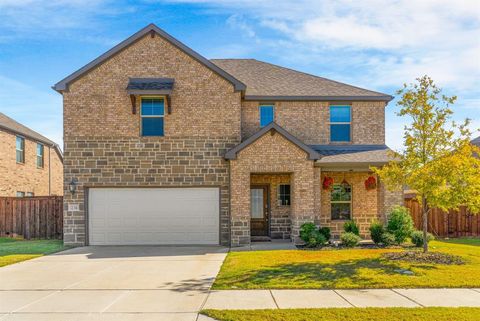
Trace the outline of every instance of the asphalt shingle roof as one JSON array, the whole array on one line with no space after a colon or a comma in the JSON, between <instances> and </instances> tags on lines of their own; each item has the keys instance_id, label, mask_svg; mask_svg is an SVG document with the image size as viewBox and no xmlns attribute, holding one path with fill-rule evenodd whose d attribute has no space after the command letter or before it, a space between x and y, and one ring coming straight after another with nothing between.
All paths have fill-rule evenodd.
<instances>
[{"instance_id":1,"label":"asphalt shingle roof","mask_svg":"<svg viewBox=\"0 0 480 321\"><path fill-rule=\"evenodd\" d=\"M49 145L56 145L56 143L42 135L34 131L18 122L4 114L0 112L0 129L5 129L12 132L29 138Z\"/></svg>"},{"instance_id":2,"label":"asphalt shingle roof","mask_svg":"<svg viewBox=\"0 0 480 321\"><path fill-rule=\"evenodd\" d=\"M310 145L311 148L319 153L323 157L316 162L322 164L337 164L337 165L354 163L374 165L386 163L394 159L392 156L391 150L385 145Z\"/></svg>"},{"instance_id":3,"label":"asphalt shingle roof","mask_svg":"<svg viewBox=\"0 0 480 321\"><path fill-rule=\"evenodd\" d=\"M287 97L312 97L312 101L315 97L324 97L328 98L337 97L353 97L376 100L383 100L388 101L394 98L389 95L357 87L320 77L272 64L252 59L211 59L213 63L245 84L247 88L245 93L246 99L252 99L258 96Z\"/></svg>"},{"instance_id":4,"label":"asphalt shingle roof","mask_svg":"<svg viewBox=\"0 0 480 321\"><path fill-rule=\"evenodd\" d=\"M475 145L480 147L480 136L476 138L471 141L471 143Z\"/></svg>"}]
</instances>

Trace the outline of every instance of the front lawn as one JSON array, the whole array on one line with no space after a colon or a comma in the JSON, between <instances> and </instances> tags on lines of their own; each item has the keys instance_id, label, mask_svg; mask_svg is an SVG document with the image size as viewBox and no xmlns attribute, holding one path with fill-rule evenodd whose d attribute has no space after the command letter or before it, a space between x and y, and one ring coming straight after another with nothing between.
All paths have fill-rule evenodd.
<instances>
[{"instance_id":1,"label":"front lawn","mask_svg":"<svg viewBox=\"0 0 480 321\"><path fill-rule=\"evenodd\" d=\"M430 245L431 250L460 256L465 260L466 264L460 265L445 265L426 263L416 263L397 261L390 261L382 257L382 253L402 250L382 249L321 250L317 251L300 250L235 252L229 253L213 286L214 289L294 289L309 288L313 289L338 288L348 289L361 288L417 288L464 287L480 287L480 257L479 252L480 238L462 242L471 244L457 244L452 242L432 241ZM401 274L399 270L413 271L413 275Z\"/></svg>"},{"instance_id":2,"label":"front lawn","mask_svg":"<svg viewBox=\"0 0 480 321\"><path fill-rule=\"evenodd\" d=\"M16 263L38 257L60 251L64 249L63 242L62 240L26 240L11 238L0 238L0 267Z\"/></svg>"},{"instance_id":3,"label":"front lawn","mask_svg":"<svg viewBox=\"0 0 480 321\"><path fill-rule=\"evenodd\" d=\"M328 308L324 309L293 309L271 310L206 310L201 312L220 321L315 321L319 320L326 321L363 321L367 320L372 321L428 321L432 320L441 321L472 321L477 320L480 313L480 308Z\"/></svg>"}]
</instances>

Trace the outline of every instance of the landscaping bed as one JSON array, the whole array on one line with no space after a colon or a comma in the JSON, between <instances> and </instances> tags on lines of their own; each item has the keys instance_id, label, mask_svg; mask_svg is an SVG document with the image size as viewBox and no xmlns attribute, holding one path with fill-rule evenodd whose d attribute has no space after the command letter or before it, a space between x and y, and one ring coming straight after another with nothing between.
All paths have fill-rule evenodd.
<instances>
[{"instance_id":1,"label":"landscaping bed","mask_svg":"<svg viewBox=\"0 0 480 321\"><path fill-rule=\"evenodd\" d=\"M327 289L396 288L430 288L453 287L480 287L480 239L472 239L468 244L456 244L452 242L434 241L430 243L432 253L441 253L461 257L465 264L453 265L395 260L391 260L384 257L385 253L402 253L404 249L392 249L388 248L378 249L338 249L313 251L295 250L235 252L229 253L213 286L214 289Z\"/></svg>"},{"instance_id":2,"label":"landscaping bed","mask_svg":"<svg viewBox=\"0 0 480 321\"><path fill-rule=\"evenodd\" d=\"M363 321L367 320L372 321L428 321L432 320L441 321L477 321L480 314L480 308L327 308L323 309L293 309L271 310L206 310L201 312L206 315L221 321L315 321L319 320L326 321Z\"/></svg>"},{"instance_id":3,"label":"landscaping bed","mask_svg":"<svg viewBox=\"0 0 480 321\"><path fill-rule=\"evenodd\" d=\"M63 244L63 240L25 240L17 238L0 238L0 267L20 262L56 252L66 249Z\"/></svg>"}]
</instances>

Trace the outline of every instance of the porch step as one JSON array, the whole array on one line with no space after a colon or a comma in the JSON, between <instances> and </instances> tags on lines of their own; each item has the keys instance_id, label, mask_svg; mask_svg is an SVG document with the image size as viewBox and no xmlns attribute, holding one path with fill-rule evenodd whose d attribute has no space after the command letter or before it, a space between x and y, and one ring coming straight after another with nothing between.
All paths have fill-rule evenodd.
<instances>
[{"instance_id":1,"label":"porch step","mask_svg":"<svg viewBox=\"0 0 480 321\"><path fill-rule=\"evenodd\" d=\"M271 238L267 236L251 236L251 242L271 242Z\"/></svg>"}]
</instances>

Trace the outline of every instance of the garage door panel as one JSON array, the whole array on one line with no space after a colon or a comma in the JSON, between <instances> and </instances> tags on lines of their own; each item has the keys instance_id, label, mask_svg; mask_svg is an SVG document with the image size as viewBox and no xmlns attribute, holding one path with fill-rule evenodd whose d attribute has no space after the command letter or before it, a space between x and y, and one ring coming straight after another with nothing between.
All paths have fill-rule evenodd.
<instances>
[{"instance_id":1,"label":"garage door panel","mask_svg":"<svg viewBox=\"0 0 480 321\"><path fill-rule=\"evenodd\" d=\"M89 192L89 239L91 245L152 244L219 244L219 188L91 188Z\"/></svg>"}]
</instances>

